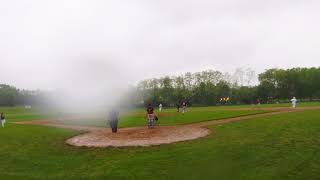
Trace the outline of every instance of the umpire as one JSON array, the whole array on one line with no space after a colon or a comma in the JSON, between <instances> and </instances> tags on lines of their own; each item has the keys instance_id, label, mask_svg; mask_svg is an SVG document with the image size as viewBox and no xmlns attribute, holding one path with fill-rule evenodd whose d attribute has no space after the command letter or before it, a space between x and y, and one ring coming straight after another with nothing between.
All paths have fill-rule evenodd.
<instances>
[{"instance_id":1,"label":"umpire","mask_svg":"<svg viewBox=\"0 0 320 180\"><path fill-rule=\"evenodd\" d=\"M110 111L109 114L109 118L110 126L112 130L113 133L117 133L117 130L119 118L118 115L119 117L119 112L116 110L114 109Z\"/></svg>"}]
</instances>

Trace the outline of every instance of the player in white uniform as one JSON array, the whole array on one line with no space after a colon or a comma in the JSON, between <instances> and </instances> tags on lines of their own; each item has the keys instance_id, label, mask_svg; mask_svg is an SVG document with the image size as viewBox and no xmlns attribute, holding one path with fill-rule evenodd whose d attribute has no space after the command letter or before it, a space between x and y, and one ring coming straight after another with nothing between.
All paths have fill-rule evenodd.
<instances>
[{"instance_id":1,"label":"player in white uniform","mask_svg":"<svg viewBox=\"0 0 320 180\"><path fill-rule=\"evenodd\" d=\"M162 111L162 107L163 107L161 103L159 105L159 111L161 112Z\"/></svg>"},{"instance_id":2,"label":"player in white uniform","mask_svg":"<svg viewBox=\"0 0 320 180\"><path fill-rule=\"evenodd\" d=\"M296 108L297 99L294 97L291 99L292 104L292 108Z\"/></svg>"},{"instance_id":3,"label":"player in white uniform","mask_svg":"<svg viewBox=\"0 0 320 180\"><path fill-rule=\"evenodd\" d=\"M5 126L5 124L6 122L4 113L1 113L1 120L2 128L6 127Z\"/></svg>"}]
</instances>

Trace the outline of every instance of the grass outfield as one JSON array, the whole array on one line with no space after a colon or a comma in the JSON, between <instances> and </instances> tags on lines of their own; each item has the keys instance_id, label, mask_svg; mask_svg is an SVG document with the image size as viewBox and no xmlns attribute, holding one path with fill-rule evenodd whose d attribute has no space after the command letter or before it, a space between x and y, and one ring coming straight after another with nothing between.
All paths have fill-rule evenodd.
<instances>
[{"instance_id":1,"label":"grass outfield","mask_svg":"<svg viewBox=\"0 0 320 180\"><path fill-rule=\"evenodd\" d=\"M15 106L17 107L0 107L0 112L4 112L6 117L7 121L11 121L15 122L18 121L35 120L39 120L48 118L48 116L43 113L41 113L39 109L33 108L35 109L24 109L26 108L19 106Z\"/></svg>"},{"instance_id":2,"label":"grass outfield","mask_svg":"<svg viewBox=\"0 0 320 180\"><path fill-rule=\"evenodd\" d=\"M218 107L205 107L201 108L195 107L197 108L188 108L188 112L184 114L176 112L176 109L171 108L169 109L164 109L161 113L157 112L158 117L159 115L161 125L174 125L194 123L211 120L215 120L236 117L240 116L258 114L262 113L269 112L268 110L250 109L239 109L232 111L230 109L226 109ZM33 120L54 119L58 121L59 117L40 113L40 110L36 109L25 109L22 107L12 107L10 108L0 108L0 112L5 112L7 121L10 122ZM126 113L122 113L120 118L119 127L127 127L146 126L146 116L145 109L137 109ZM103 118L93 118L79 119L74 119L62 120L61 123L66 124L84 125L93 126L100 126L104 127L107 126L106 121L107 117Z\"/></svg>"},{"instance_id":3,"label":"grass outfield","mask_svg":"<svg viewBox=\"0 0 320 180\"><path fill-rule=\"evenodd\" d=\"M215 120L236 117L247 115L259 114L271 111L267 109L261 110L259 108L248 105L242 105L240 106L223 106L201 107L194 107L188 108L188 112L184 115L181 113L177 113L175 108L166 108L161 112L156 112L159 117L161 125L177 125L194 123L206 121L211 120ZM119 127L129 127L146 126L146 114L145 109L139 109L128 113L122 114L120 118ZM60 121L65 124L87 125L90 126L107 126L106 118L103 119L99 118L84 119ZM291 107L290 104L268 104L264 105L261 105L261 108L284 107ZM316 102L310 103L302 103L298 105L301 107L320 106L320 103Z\"/></svg>"},{"instance_id":4,"label":"grass outfield","mask_svg":"<svg viewBox=\"0 0 320 180\"><path fill-rule=\"evenodd\" d=\"M0 152L1 156L0 165L1 179L140 179L217 179L221 180L240 179L318 179L320 168L320 110L310 110L303 112L299 112L258 118L254 120L234 123L210 127L215 132L208 137L189 142L158 146L149 148L116 148L100 149L71 147L64 143L65 139L80 133L74 131L55 128L35 126L8 124L8 128L0 129Z\"/></svg>"},{"instance_id":5,"label":"grass outfield","mask_svg":"<svg viewBox=\"0 0 320 180\"><path fill-rule=\"evenodd\" d=\"M215 120L235 117L264 113L270 111L262 110L238 110L234 111L226 110L204 110L207 108L203 108L205 109L201 111L193 111L193 109L189 109L189 111L183 115L182 113L178 113L172 109L165 110L161 112L162 113L157 112L159 119L160 124L164 126L169 125L177 125L194 123L206 121L211 120ZM127 114L123 114L120 118L119 125L120 128L127 127L131 127L146 126L146 113L141 110L137 110ZM108 126L106 121L107 117L105 119L97 118L86 119L64 120L60 121L61 123L66 124L84 125L91 126Z\"/></svg>"},{"instance_id":6,"label":"grass outfield","mask_svg":"<svg viewBox=\"0 0 320 180\"><path fill-rule=\"evenodd\" d=\"M251 105L235 105L231 106L222 106L200 107L192 107L187 109L192 112L197 114L194 119L193 114L187 113L185 118L181 114L177 113L175 108L170 108L168 109L164 108L164 112L161 118L162 125L169 125L189 123L210 120L225 118L233 117L237 116L254 114L266 112L269 110L260 110L256 108ZM16 107L0 107L0 112L5 112L7 119L11 121L16 121L37 120L46 119L51 117L55 118L51 112L47 113L42 113L43 111L37 108L30 109L26 109L20 105ZM144 117L145 115L145 108L141 108L127 114L124 114L121 116L122 122L120 122L120 127L135 126L140 126L145 125ZM105 120L97 119L83 119L87 122L78 122L87 125L92 125L105 126ZM262 104L260 108L285 107L292 107L288 102L284 104ZM306 103L298 103L298 107L320 106L320 102L308 102ZM237 112L231 112L235 110L236 108ZM181 123L182 116L184 120ZM207 114L202 112L208 112ZM73 123L72 121L69 123Z\"/></svg>"},{"instance_id":7,"label":"grass outfield","mask_svg":"<svg viewBox=\"0 0 320 180\"><path fill-rule=\"evenodd\" d=\"M242 108L251 108L254 106L250 105L227 105L225 106L218 106L208 107L210 110L210 108L221 109L225 109ZM259 106L263 108L282 107L290 107L293 105L290 103L281 103L277 104L262 104ZM299 103L298 101L297 106L298 107L305 107L320 106L320 102L303 102ZM199 107L202 108L204 107Z\"/></svg>"},{"instance_id":8,"label":"grass outfield","mask_svg":"<svg viewBox=\"0 0 320 180\"><path fill-rule=\"evenodd\" d=\"M242 110L232 111L226 110L204 109L200 111L199 112L199 108L195 112L191 107L185 114L179 113L175 111L169 110L165 110L162 112L157 112L158 118L159 116L159 121L161 125L172 125L187 124L201 122L211 120L215 120L235 117L247 115L258 114L267 112L269 111L261 110ZM146 113L144 112L142 113L132 113L126 116L122 117L120 123L120 127L126 127L145 126L146 124Z\"/></svg>"}]
</instances>

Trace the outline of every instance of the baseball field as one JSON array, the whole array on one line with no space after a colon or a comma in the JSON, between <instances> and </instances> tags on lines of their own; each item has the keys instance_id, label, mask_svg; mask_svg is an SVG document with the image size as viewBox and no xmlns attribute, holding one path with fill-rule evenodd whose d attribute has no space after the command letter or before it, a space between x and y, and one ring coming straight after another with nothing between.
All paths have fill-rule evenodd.
<instances>
[{"instance_id":1,"label":"baseball field","mask_svg":"<svg viewBox=\"0 0 320 180\"><path fill-rule=\"evenodd\" d=\"M135 109L121 114L120 121L120 131L116 134L111 134L103 118L73 118L59 119L42 113L38 110L19 107L1 107L0 111L6 113L7 124L5 128L0 129L0 177L6 179L219 179L317 179L320 168L320 103L302 103L295 109L291 109L289 104L264 105L260 107L244 106L199 107L189 108L184 115L173 109L165 109L161 112L156 112L159 117L158 126L151 130L146 128L144 109Z\"/></svg>"}]
</instances>

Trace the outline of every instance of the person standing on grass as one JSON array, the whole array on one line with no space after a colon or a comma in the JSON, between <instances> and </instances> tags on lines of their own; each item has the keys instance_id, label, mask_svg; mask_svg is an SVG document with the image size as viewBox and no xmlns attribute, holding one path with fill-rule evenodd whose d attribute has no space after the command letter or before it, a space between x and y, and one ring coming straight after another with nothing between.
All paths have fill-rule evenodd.
<instances>
[{"instance_id":1,"label":"person standing on grass","mask_svg":"<svg viewBox=\"0 0 320 180\"><path fill-rule=\"evenodd\" d=\"M290 100L292 103L292 108L296 108L297 99L294 97Z\"/></svg>"},{"instance_id":2,"label":"person standing on grass","mask_svg":"<svg viewBox=\"0 0 320 180\"><path fill-rule=\"evenodd\" d=\"M180 112L180 103L178 103L180 102L176 103L177 112Z\"/></svg>"},{"instance_id":3,"label":"person standing on grass","mask_svg":"<svg viewBox=\"0 0 320 180\"><path fill-rule=\"evenodd\" d=\"M161 112L162 111L162 107L163 107L161 103L159 105L159 111Z\"/></svg>"},{"instance_id":4,"label":"person standing on grass","mask_svg":"<svg viewBox=\"0 0 320 180\"><path fill-rule=\"evenodd\" d=\"M1 116L1 120L2 128L6 127L5 126L5 124L6 122L4 113L2 111Z\"/></svg>"},{"instance_id":5,"label":"person standing on grass","mask_svg":"<svg viewBox=\"0 0 320 180\"><path fill-rule=\"evenodd\" d=\"M148 104L147 110L147 114L148 128L153 128L154 126L155 117L156 117L154 113L154 109L151 104Z\"/></svg>"},{"instance_id":6,"label":"person standing on grass","mask_svg":"<svg viewBox=\"0 0 320 180\"><path fill-rule=\"evenodd\" d=\"M113 133L117 133L118 122L119 118L118 119L119 113L119 112L113 109L113 110L110 111L109 116L110 126L112 130Z\"/></svg>"},{"instance_id":7,"label":"person standing on grass","mask_svg":"<svg viewBox=\"0 0 320 180\"><path fill-rule=\"evenodd\" d=\"M186 111L187 103L184 101L182 104L182 113L184 114Z\"/></svg>"}]
</instances>

